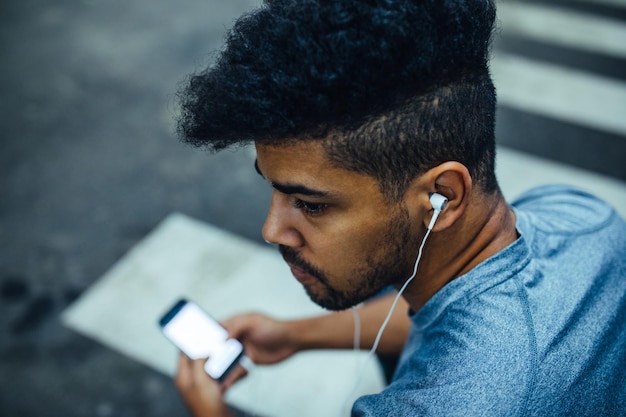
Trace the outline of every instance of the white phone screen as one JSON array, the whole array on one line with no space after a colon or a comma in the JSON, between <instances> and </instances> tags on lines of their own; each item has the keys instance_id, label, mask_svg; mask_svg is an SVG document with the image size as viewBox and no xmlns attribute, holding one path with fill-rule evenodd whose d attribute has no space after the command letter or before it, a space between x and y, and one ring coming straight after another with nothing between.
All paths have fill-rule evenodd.
<instances>
[{"instance_id":1,"label":"white phone screen","mask_svg":"<svg viewBox=\"0 0 626 417\"><path fill-rule=\"evenodd\" d=\"M215 379L221 378L224 374L239 357L243 351L243 347L240 342L235 339L228 339L228 333L223 327L193 302L187 302L161 327L164 333L179 349L192 359L210 358L205 365L205 369L209 375Z\"/></svg>"}]
</instances>

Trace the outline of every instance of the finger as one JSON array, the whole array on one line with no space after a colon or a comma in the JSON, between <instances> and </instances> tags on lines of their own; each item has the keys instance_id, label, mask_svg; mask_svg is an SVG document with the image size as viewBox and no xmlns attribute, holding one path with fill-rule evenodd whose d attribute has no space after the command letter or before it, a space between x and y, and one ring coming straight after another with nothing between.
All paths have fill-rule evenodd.
<instances>
[{"instance_id":1,"label":"finger","mask_svg":"<svg viewBox=\"0 0 626 417\"><path fill-rule=\"evenodd\" d=\"M179 355L178 362L177 372L175 378L175 384L180 388L178 389L184 388L188 386L191 380L191 376L190 371L191 360L187 356L181 352Z\"/></svg>"},{"instance_id":2,"label":"finger","mask_svg":"<svg viewBox=\"0 0 626 417\"><path fill-rule=\"evenodd\" d=\"M195 360L191 362L190 371L194 382L197 383L205 380L210 378L206 372L204 367L208 359L208 358L201 359Z\"/></svg>"},{"instance_id":3,"label":"finger","mask_svg":"<svg viewBox=\"0 0 626 417\"><path fill-rule=\"evenodd\" d=\"M224 392L230 388L234 383L248 375L248 371L244 368L242 366L238 365L228 374L224 380L221 385L222 392Z\"/></svg>"},{"instance_id":4,"label":"finger","mask_svg":"<svg viewBox=\"0 0 626 417\"><path fill-rule=\"evenodd\" d=\"M225 320L220 324L228 331L229 337L234 338L239 338L246 331L246 327L248 320L246 319L246 315L241 315L237 316L233 316Z\"/></svg>"}]
</instances>

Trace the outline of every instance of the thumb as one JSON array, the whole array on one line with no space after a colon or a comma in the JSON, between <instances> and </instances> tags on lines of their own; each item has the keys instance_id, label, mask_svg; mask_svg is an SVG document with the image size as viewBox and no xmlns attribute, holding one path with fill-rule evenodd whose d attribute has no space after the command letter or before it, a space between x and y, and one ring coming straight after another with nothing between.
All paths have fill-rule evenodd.
<instances>
[{"instance_id":1,"label":"thumb","mask_svg":"<svg viewBox=\"0 0 626 417\"><path fill-rule=\"evenodd\" d=\"M249 315L237 315L224 320L221 324L227 331L230 338L239 338L246 333L249 326Z\"/></svg>"}]
</instances>

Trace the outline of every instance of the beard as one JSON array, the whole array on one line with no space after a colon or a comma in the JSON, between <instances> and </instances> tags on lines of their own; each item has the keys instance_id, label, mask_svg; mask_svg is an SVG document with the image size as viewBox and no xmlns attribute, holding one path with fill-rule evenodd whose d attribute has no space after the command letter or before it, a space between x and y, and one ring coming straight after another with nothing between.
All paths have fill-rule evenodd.
<instances>
[{"instance_id":1,"label":"beard","mask_svg":"<svg viewBox=\"0 0 626 417\"><path fill-rule=\"evenodd\" d=\"M399 213L389 221L386 232L379 244L370 254L366 255L360 265L356 265L350 276L343 278L348 284L347 289L340 289L333 287L326 273L300 257L297 250L287 246L280 245L279 250L286 262L316 278L322 288L317 285L304 285L305 290L313 302L329 310L343 310L356 305L366 300L388 286L400 283L400 286L408 277L408 272L413 266L412 256L406 257L407 249L412 254L418 249L411 244L409 215L406 209L400 208Z\"/></svg>"}]
</instances>

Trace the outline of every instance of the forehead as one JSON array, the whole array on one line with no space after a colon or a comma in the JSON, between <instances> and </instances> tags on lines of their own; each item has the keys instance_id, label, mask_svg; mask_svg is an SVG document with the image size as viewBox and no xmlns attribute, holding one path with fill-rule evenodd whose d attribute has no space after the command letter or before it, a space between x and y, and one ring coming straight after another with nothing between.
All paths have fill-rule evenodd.
<instances>
[{"instance_id":1,"label":"forehead","mask_svg":"<svg viewBox=\"0 0 626 417\"><path fill-rule=\"evenodd\" d=\"M373 198L381 194L378 183L375 179L368 175L347 170L332 163L327 156L321 141L303 141L281 145L256 144L257 158L257 165L260 172L270 183L306 187L313 190L318 190L328 194L339 195L349 195L357 193L365 194Z\"/></svg>"},{"instance_id":2,"label":"forehead","mask_svg":"<svg viewBox=\"0 0 626 417\"><path fill-rule=\"evenodd\" d=\"M289 142L281 145L255 144L257 155L257 161L258 167L262 174L267 177L270 172L277 171L288 171L295 175L299 174L319 172L325 171L331 169L341 171L345 171L337 167L332 165L327 156L321 143L317 141L304 141L300 142Z\"/></svg>"}]
</instances>

